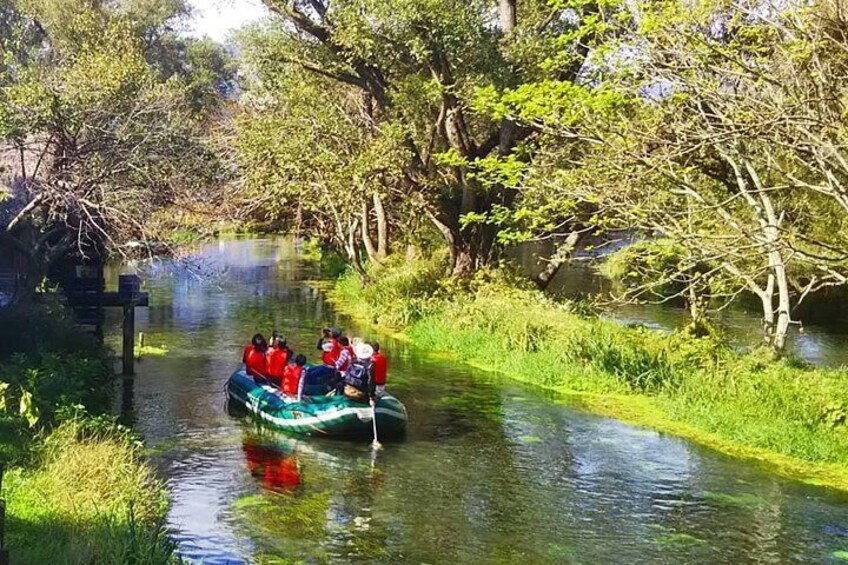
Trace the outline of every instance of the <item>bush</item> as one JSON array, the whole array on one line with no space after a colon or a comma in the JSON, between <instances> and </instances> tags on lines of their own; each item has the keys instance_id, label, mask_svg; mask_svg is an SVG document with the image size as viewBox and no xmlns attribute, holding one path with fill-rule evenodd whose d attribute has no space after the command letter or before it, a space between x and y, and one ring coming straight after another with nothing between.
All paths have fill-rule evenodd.
<instances>
[{"instance_id":1,"label":"bush","mask_svg":"<svg viewBox=\"0 0 848 565\"><path fill-rule=\"evenodd\" d=\"M446 270L446 258L440 254L429 259L410 262L398 256L392 256L385 265L370 264L368 268L368 277L370 282L367 286L362 284L362 279L354 272L350 271L338 279L335 296L346 303L346 308L350 308L358 316L380 325L391 328L401 328L411 324L432 312L435 297L443 288L443 275Z\"/></svg>"},{"instance_id":2,"label":"bush","mask_svg":"<svg viewBox=\"0 0 848 565\"><path fill-rule=\"evenodd\" d=\"M0 311L0 404L4 409L4 426L0 426L0 463L18 462L25 453L25 449L31 438L31 429L34 424L51 425L57 412L80 404L94 414L110 409L113 392L114 377L107 350L93 338L74 327L69 313L55 296L45 295L40 301L27 307Z\"/></svg>"},{"instance_id":3,"label":"bush","mask_svg":"<svg viewBox=\"0 0 848 565\"><path fill-rule=\"evenodd\" d=\"M46 293L37 296L36 302L0 310L0 361L16 353L38 353L46 351L61 353L76 353L81 352L90 354L103 351L94 337L78 330L75 326L69 311L57 294Z\"/></svg>"},{"instance_id":4,"label":"bush","mask_svg":"<svg viewBox=\"0 0 848 565\"><path fill-rule=\"evenodd\" d=\"M10 384L11 400L7 394L7 404L15 405L20 389L31 393L39 414L49 423L54 413L60 407L80 404L96 412L106 410L110 406L113 390L113 375L107 359L97 353L83 352L78 354L66 353L43 352L39 353L17 354L0 366L0 381ZM85 357L86 353L96 355L95 357Z\"/></svg>"}]
</instances>

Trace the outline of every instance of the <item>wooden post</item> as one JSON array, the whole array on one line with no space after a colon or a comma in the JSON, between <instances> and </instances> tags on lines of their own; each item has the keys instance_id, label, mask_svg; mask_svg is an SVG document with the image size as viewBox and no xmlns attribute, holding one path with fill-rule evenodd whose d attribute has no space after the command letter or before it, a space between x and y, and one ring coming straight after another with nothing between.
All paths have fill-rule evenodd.
<instances>
[{"instance_id":1,"label":"wooden post","mask_svg":"<svg viewBox=\"0 0 848 565\"><path fill-rule=\"evenodd\" d=\"M130 427L135 425L134 400L134 378L130 377L122 377L122 386L121 405L120 416L118 421L123 425Z\"/></svg>"},{"instance_id":2,"label":"wooden post","mask_svg":"<svg viewBox=\"0 0 848 565\"><path fill-rule=\"evenodd\" d=\"M123 307L123 340L122 349L123 371L123 375L134 375L134 348L135 342L134 338L135 334L135 305L132 303Z\"/></svg>"},{"instance_id":3,"label":"wooden post","mask_svg":"<svg viewBox=\"0 0 848 565\"><path fill-rule=\"evenodd\" d=\"M124 375L134 375L134 363L135 357L134 353L135 339L135 309L140 297L140 278L136 275L119 275L119 284L118 295L123 307L123 341L122 348L123 370Z\"/></svg>"}]
</instances>

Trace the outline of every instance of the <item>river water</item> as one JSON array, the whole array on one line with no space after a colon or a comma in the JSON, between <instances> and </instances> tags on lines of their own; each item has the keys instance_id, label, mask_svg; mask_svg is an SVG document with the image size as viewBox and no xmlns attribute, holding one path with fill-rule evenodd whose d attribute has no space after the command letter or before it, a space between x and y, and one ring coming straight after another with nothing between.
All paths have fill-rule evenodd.
<instances>
[{"instance_id":1,"label":"river water","mask_svg":"<svg viewBox=\"0 0 848 565\"><path fill-rule=\"evenodd\" d=\"M168 345L168 355L145 357L120 399L123 416L145 437L173 500L167 520L183 558L198 563L636 563L837 563L848 548L848 495L782 479L750 463L728 458L688 442L578 411L552 395L458 365L389 339L382 344L390 360L390 390L407 404L410 416L407 438L376 454L365 444L317 439L298 439L262 430L245 418L228 415L222 390L252 333L277 328L288 336L290 345L316 359L314 340L325 324L342 325L351 335L368 335L336 316L320 295L303 282L315 273L298 259L291 241L284 239L218 241L200 248L192 268L164 260L142 270L152 305L136 314L150 345Z\"/></svg>"}]
</instances>

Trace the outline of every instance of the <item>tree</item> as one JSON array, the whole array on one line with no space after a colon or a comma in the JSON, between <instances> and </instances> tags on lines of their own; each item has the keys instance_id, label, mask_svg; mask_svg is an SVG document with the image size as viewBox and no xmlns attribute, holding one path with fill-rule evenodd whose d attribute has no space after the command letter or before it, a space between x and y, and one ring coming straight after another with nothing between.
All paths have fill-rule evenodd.
<instances>
[{"instance_id":1,"label":"tree","mask_svg":"<svg viewBox=\"0 0 848 565\"><path fill-rule=\"evenodd\" d=\"M400 133L390 124L374 124L369 100L359 89L340 86L328 78L279 61L285 51L286 34L264 32L243 37L243 67L252 79L245 83L241 114L235 121L234 141L240 166L245 176L244 213L270 221L295 232L313 235L345 254L354 266L361 267L360 246L364 243L371 259L379 260L387 254L389 219L382 202L397 198L389 189L399 189L407 156ZM377 226L376 247L372 239L370 227L372 212Z\"/></svg>"},{"instance_id":2,"label":"tree","mask_svg":"<svg viewBox=\"0 0 848 565\"><path fill-rule=\"evenodd\" d=\"M544 85L516 89L503 99L508 111L548 133L546 152L557 174L540 175L551 206L564 202L587 202L595 209L590 222L597 229L628 229L646 238L659 238L680 252L674 262L641 261L654 275L633 277L635 295L650 295L673 282L692 304L714 302L718 308L746 290L762 301L765 340L778 351L783 350L794 307L813 291L846 281L845 231L838 210L844 173L840 162L844 125L843 92L824 76L844 68L845 39L839 30L841 11L824 4L812 8L796 7L777 13L757 3L728 5L720 2L699 2L696 9L681 2L643 5L635 14L634 23L624 19L593 84L552 91L543 105L538 99ZM809 73L804 68L814 62L822 73Z\"/></svg>"},{"instance_id":3,"label":"tree","mask_svg":"<svg viewBox=\"0 0 848 565\"><path fill-rule=\"evenodd\" d=\"M162 81L147 62L140 37L135 33L132 22L110 7L90 2L56 2L44 0L15 6L19 30L37 29L43 46L23 50L8 57L0 81L0 131L6 154L15 156L15 170L2 238L28 255L30 264L29 289L42 279L53 262L74 248L83 254L118 249L129 238L146 239L149 234L144 222L152 212L170 205L208 180L215 161L203 142L183 84L177 81Z\"/></svg>"},{"instance_id":4,"label":"tree","mask_svg":"<svg viewBox=\"0 0 848 565\"><path fill-rule=\"evenodd\" d=\"M455 275L466 276L498 257L502 243L497 237L499 209L512 207L515 189L502 184L484 184L479 177L487 159L507 155L533 132L504 117L497 118L477 108L478 90L484 87L497 92L518 82L523 72L538 73L539 60L558 50L570 53L569 61L551 70L563 80L574 80L587 50L568 42L584 40L585 36L568 35L598 8L581 2L502 1L499 12L492 0L365 1L329 0L284 2L269 0L265 3L285 22L276 32L283 36L264 55L267 62L279 64L278 73L291 66L327 79L327 89L313 102L317 105L332 105L333 88L359 94L366 103L368 119L358 122L363 134L388 128L403 135L400 145L405 153L402 178L375 179L371 196L391 194L407 208L424 214L448 243ZM397 219L401 214L388 212Z\"/></svg>"}]
</instances>

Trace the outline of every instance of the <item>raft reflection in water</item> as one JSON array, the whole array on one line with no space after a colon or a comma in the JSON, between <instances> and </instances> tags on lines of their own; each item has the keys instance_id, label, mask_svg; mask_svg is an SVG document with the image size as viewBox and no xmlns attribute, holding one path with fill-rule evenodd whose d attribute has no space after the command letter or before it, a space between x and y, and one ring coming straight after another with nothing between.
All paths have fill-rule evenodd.
<instances>
[{"instance_id":1,"label":"raft reflection in water","mask_svg":"<svg viewBox=\"0 0 848 565\"><path fill-rule=\"evenodd\" d=\"M256 439L248 437L243 441L243 449L250 474L261 481L264 487L270 490L292 493L296 491L301 483L301 477L296 449L287 450L262 444Z\"/></svg>"}]
</instances>

